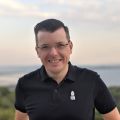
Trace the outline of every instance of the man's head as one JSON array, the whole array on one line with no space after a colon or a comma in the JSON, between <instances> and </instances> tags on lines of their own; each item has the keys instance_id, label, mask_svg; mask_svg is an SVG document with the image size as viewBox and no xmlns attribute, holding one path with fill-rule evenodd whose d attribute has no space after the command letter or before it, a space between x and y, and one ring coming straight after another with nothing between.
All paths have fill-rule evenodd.
<instances>
[{"instance_id":1,"label":"man's head","mask_svg":"<svg viewBox=\"0 0 120 120\"><path fill-rule=\"evenodd\" d=\"M39 31L47 31L52 33L53 32L60 28L63 28L66 34L66 36L69 42L70 38L69 31L68 27L64 25L64 23L59 20L55 19L47 19L37 24L34 28L35 37L36 41L36 47L37 45L37 35Z\"/></svg>"},{"instance_id":2,"label":"man's head","mask_svg":"<svg viewBox=\"0 0 120 120\"><path fill-rule=\"evenodd\" d=\"M72 41L71 43L69 34L68 29L61 21L54 19L48 19L46 20L41 22L36 25L34 31L35 29L36 43L36 49L38 57L42 60L41 61L45 67L46 71L49 73L54 73L56 74L62 71L64 71L68 68L68 64L70 56L70 55L72 52Z\"/></svg>"}]
</instances>

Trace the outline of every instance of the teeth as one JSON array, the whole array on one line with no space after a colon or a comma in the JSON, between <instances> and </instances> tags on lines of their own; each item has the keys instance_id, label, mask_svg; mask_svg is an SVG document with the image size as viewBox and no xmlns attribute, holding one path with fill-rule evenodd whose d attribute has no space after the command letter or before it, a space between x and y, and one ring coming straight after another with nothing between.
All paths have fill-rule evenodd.
<instances>
[{"instance_id":1,"label":"teeth","mask_svg":"<svg viewBox=\"0 0 120 120\"><path fill-rule=\"evenodd\" d=\"M62 59L57 59L53 60L47 60L51 63L56 63L60 61Z\"/></svg>"}]
</instances>

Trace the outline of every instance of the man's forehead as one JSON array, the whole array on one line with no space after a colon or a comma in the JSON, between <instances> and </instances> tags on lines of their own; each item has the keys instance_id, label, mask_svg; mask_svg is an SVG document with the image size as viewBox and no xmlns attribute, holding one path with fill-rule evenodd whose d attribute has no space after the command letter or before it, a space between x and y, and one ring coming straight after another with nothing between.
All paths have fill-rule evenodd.
<instances>
[{"instance_id":1,"label":"man's forehead","mask_svg":"<svg viewBox=\"0 0 120 120\"><path fill-rule=\"evenodd\" d=\"M50 31L44 30L40 31L42 30L38 31L39 36L40 35L45 34L51 34L49 35L54 34L58 34L56 33L60 34L64 34L62 33L66 34L64 28L60 28L54 31Z\"/></svg>"}]
</instances>

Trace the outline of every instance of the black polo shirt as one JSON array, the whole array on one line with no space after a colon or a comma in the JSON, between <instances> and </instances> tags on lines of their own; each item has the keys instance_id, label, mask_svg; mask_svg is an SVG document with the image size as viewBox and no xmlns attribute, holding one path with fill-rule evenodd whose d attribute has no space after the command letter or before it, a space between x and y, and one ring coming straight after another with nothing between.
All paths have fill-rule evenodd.
<instances>
[{"instance_id":1,"label":"black polo shirt","mask_svg":"<svg viewBox=\"0 0 120 120\"><path fill-rule=\"evenodd\" d=\"M101 113L104 114L109 112L114 109L116 105L113 99L106 86L100 78L98 74L97 73L87 69L74 66L69 63L69 69L67 74L63 81L59 84L54 80L48 76L45 70L44 66L43 66L39 69L28 74L19 79L19 80L16 87L16 95L15 108L20 111L23 112L27 112L30 120L65 120L63 119L70 120L94 120L95 108Z\"/></svg>"}]
</instances>

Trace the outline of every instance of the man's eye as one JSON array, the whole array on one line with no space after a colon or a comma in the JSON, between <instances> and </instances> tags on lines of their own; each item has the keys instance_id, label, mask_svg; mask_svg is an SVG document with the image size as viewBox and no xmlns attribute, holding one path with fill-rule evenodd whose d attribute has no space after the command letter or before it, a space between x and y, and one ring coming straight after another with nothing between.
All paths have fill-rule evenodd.
<instances>
[{"instance_id":1,"label":"man's eye","mask_svg":"<svg viewBox=\"0 0 120 120\"><path fill-rule=\"evenodd\" d=\"M43 46L40 48L44 49L48 49L50 47L48 46Z\"/></svg>"},{"instance_id":2,"label":"man's eye","mask_svg":"<svg viewBox=\"0 0 120 120\"><path fill-rule=\"evenodd\" d=\"M57 46L58 48L62 48L66 46L63 44L58 44Z\"/></svg>"}]
</instances>

